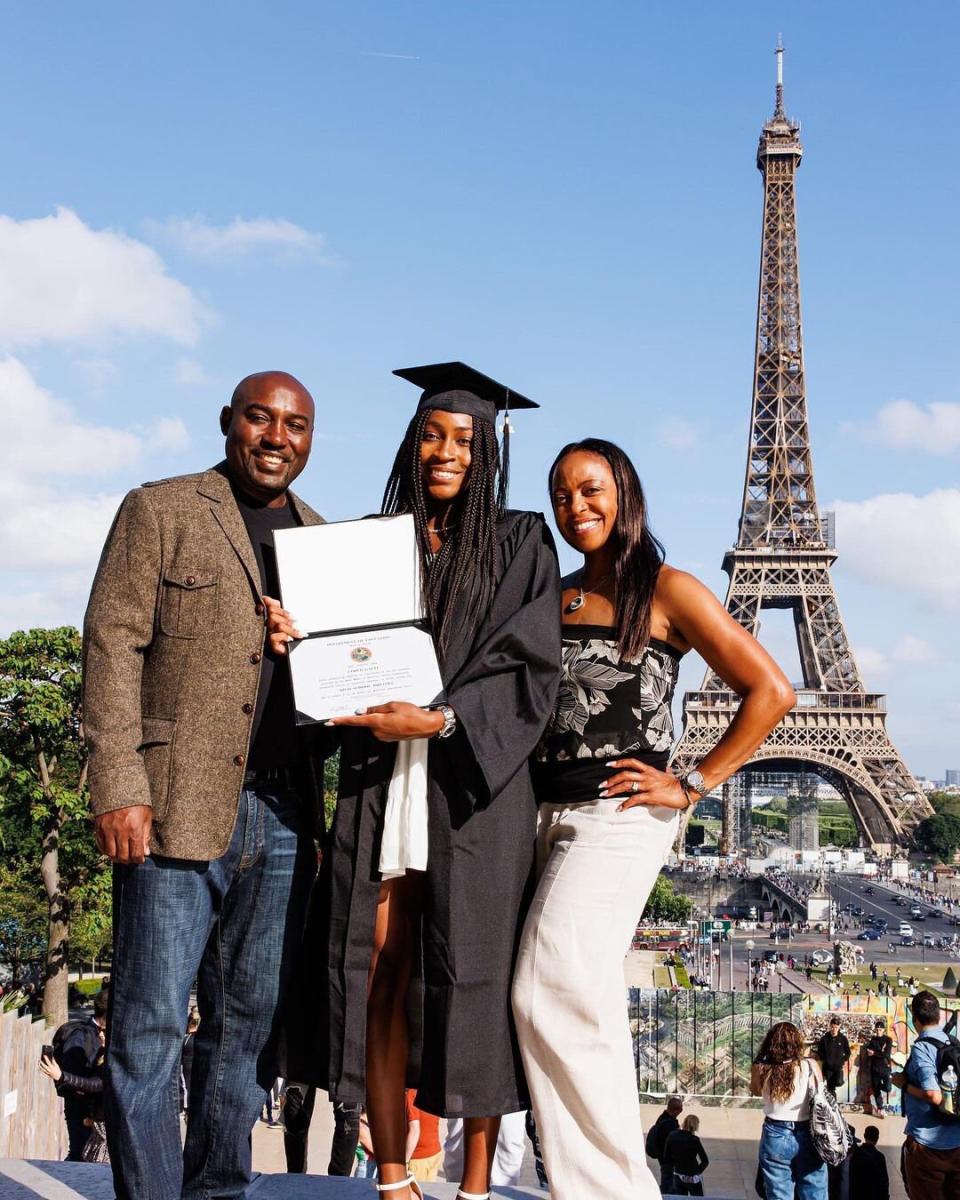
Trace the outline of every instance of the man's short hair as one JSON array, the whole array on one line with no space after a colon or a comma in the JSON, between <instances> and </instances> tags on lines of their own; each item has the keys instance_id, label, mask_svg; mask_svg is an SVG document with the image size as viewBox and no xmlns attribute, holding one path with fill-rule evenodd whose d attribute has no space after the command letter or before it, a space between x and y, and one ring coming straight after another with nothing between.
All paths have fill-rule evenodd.
<instances>
[{"instance_id":1,"label":"man's short hair","mask_svg":"<svg viewBox=\"0 0 960 1200\"><path fill-rule=\"evenodd\" d=\"M666 1107L668 1112L678 1112L682 1110L683 1106L683 1101L681 1097L677 1096L672 1096L668 1098Z\"/></svg>"},{"instance_id":2,"label":"man's short hair","mask_svg":"<svg viewBox=\"0 0 960 1200\"><path fill-rule=\"evenodd\" d=\"M106 1017L109 1005L109 992L106 988L95 995L93 1003L94 1013L95 1017Z\"/></svg>"},{"instance_id":3,"label":"man's short hair","mask_svg":"<svg viewBox=\"0 0 960 1200\"><path fill-rule=\"evenodd\" d=\"M839 1026L841 1023L839 1016L834 1016L830 1018L829 1025L835 1025Z\"/></svg>"},{"instance_id":4,"label":"man's short hair","mask_svg":"<svg viewBox=\"0 0 960 1200\"><path fill-rule=\"evenodd\" d=\"M924 990L917 993L911 1001L911 1010L915 1025L921 1025L928 1026L938 1023L940 1018L940 1007L936 996L928 990Z\"/></svg>"},{"instance_id":5,"label":"man's short hair","mask_svg":"<svg viewBox=\"0 0 960 1200\"><path fill-rule=\"evenodd\" d=\"M886 1029L886 1023L882 1018L878 1018L874 1023L874 1029Z\"/></svg>"},{"instance_id":6,"label":"man's short hair","mask_svg":"<svg viewBox=\"0 0 960 1200\"><path fill-rule=\"evenodd\" d=\"M863 1137L865 1142L874 1145L879 1141L879 1127L873 1125L869 1125L864 1128Z\"/></svg>"}]
</instances>

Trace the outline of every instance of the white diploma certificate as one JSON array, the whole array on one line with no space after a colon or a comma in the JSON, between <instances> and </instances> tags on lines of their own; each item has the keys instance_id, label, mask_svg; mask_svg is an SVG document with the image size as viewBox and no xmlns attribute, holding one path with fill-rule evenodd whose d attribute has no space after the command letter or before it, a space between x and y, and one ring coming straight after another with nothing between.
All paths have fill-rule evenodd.
<instances>
[{"instance_id":1,"label":"white diploma certificate","mask_svg":"<svg viewBox=\"0 0 960 1200\"><path fill-rule=\"evenodd\" d=\"M405 515L274 531L282 603L305 638L289 646L291 673L298 724L317 722L390 701L401 700L425 706L441 699L443 687L432 637L424 624L417 539L412 515Z\"/></svg>"}]
</instances>

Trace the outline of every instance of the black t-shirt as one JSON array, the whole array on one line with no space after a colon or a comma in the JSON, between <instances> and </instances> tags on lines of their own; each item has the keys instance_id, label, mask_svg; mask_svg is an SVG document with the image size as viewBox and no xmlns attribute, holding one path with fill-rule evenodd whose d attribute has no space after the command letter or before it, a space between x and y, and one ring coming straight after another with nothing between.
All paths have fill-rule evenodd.
<instances>
[{"instance_id":1,"label":"black t-shirt","mask_svg":"<svg viewBox=\"0 0 960 1200\"><path fill-rule=\"evenodd\" d=\"M299 762L300 750L296 726L288 659L274 655L268 644L263 655L259 686L251 733L248 768L252 769L279 766L294 766ZM233 492L248 533L259 570L262 594L279 598L279 582L273 540L274 530L298 527L301 523L289 502L282 507L270 507L247 496L234 486Z\"/></svg>"},{"instance_id":2,"label":"black t-shirt","mask_svg":"<svg viewBox=\"0 0 960 1200\"><path fill-rule=\"evenodd\" d=\"M871 1073L875 1075L889 1073L891 1068L892 1040L889 1035L874 1035L867 1043L867 1049L874 1051L869 1060Z\"/></svg>"}]
</instances>

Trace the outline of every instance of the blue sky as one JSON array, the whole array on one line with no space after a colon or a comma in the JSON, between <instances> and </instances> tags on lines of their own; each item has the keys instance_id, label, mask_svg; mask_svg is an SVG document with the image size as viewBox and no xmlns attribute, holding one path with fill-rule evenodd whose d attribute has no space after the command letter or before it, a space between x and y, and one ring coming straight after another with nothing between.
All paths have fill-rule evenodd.
<instances>
[{"instance_id":1,"label":"blue sky","mask_svg":"<svg viewBox=\"0 0 960 1200\"><path fill-rule=\"evenodd\" d=\"M299 490L331 519L374 509L413 397L392 367L461 357L544 403L543 412L517 421L513 504L544 508L543 471L562 441L589 434L613 437L636 458L668 556L723 594L722 554L736 536L749 412L762 194L753 156L762 122L772 113L776 33L784 33L787 111L802 121L805 155L798 182L807 379L819 500L838 511L836 584L868 687L890 694L890 729L914 771L936 777L960 763L957 618L960 607L957 160L952 148L960 108L954 58L960 23L956 5L552 3L224 3L21 7L7 10L0 54L0 141L6 154L0 205L0 407L14 453L1 480L0 549L8 566L0 593L0 629L80 619L99 545L122 492L144 479L199 469L219 457L216 413L237 380L249 371L278 366L301 376L318 399L320 436ZM790 633L772 613L762 635L791 669ZM702 667L688 664L682 682L694 687Z\"/></svg>"}]
</instances>

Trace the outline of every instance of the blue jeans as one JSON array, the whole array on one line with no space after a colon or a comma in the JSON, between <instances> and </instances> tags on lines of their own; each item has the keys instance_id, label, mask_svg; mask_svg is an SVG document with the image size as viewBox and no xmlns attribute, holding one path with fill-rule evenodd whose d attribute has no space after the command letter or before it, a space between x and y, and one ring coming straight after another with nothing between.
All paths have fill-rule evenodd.
<instances>
[{"instance_id":1,"label":"blue jeans","mask_svg":"<svg viewBox=\"0 0 960 1200\"><path fill-rule=\"evenodd\" d=\"M296 791L282 786L242 789L231 843L223 857L206 863L153 857L137 865L114 868L114 952L105 1088L109 1148L117 1200L226 1200L242 1196L251 1177L251 1131L276 1075L275 1053L282 1005L316 864L308 811ZM195 1036L185 1147L181 1148L178 1094L181 1053L193 980L197 981L200 1027Z\"/></svg>"},{"instance_id":2,"label":"blue jeans","mask_svg":"<svg viewBox=\"0 0 960 1200\"><path fill-rule=\"evenodd\" d=\"M811 1137L809 1122L779 1121L766 1117L763 1124L759 1151L759 1165L763 1180L766 1200L827 1200L827 1168L815 1150Z\"/></svg>"}]
</instances>

